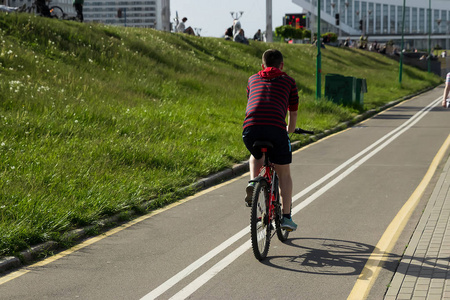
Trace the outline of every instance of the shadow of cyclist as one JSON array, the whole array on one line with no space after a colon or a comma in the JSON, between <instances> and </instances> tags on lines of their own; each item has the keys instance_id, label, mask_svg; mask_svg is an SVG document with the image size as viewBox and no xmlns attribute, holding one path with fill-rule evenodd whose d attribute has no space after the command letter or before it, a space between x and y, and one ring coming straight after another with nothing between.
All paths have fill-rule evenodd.
<instances>
[{"instance_id":1,"label":"shadow of cyclist","mask_svg":"<svg viewBox=\"0 0 450 300\"><path fill-rule=\"evenodd\" d=\"M360 275L371 254L377 250L374 246L358 242L334 239L320 238L294 238L286 241L285 244L296 248L298 255L292 256L268 256L262 263L268 266L284 270L308 274L333 275ZM411 257L401 256L391 253L386 253L382 259L383 261L382 268L387 270L393 273L397 272L405 274L414 262L417 262L419 269L414 276L425 278L435 278L437 273L442 273L444 277L448 269L448 263L439 263L450 259L447 257L442 258L432 257ZM399 262L401 258L409 263ZM372 276L369 271L366 276Z\"/></svg>"},{"instance_id":2,"label":"shadow of cyclist","mask_svg":"<svg viewBox=\"0 0 450 300\"><path fill-rule=\"evenodd\" d=\"M295 272L328 275L353 275L360 274L368 258L375 248L370 245L356 242L341 240L321 238L298 238L286 240L285 244L299 249L299 254L295 256L268 256L262 263L268 266Z\"/></svg>"}]
</instances>

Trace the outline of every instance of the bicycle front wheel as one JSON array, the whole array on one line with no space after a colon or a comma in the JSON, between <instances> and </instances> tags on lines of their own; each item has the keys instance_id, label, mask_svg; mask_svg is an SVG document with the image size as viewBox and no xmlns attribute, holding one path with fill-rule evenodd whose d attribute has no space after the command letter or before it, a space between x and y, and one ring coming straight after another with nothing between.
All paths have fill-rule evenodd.
<instances>
[{"instance_id":1,"label":"bicycle front wheel","mask_svg":"<svg viewBox=\"0 0 450 300\"><path fill-rule=\"evenodd\" d=\"M53 6L51 7L50 8L50 14L52 18L63 19L64 15L64 13L61 7L57 6Z\"/></svg>"},{"instance_id":2,"label":"bicycle front wheel","mask_svg":"<svg viewBox=\"0 0 450 300\"><path fill-rule=\"evenodd\" d=\"M269 222L269 204L270 200L268 183L264 180L261 180L255 184L254 191L252 198L251 225L251 237L254 256L259 260L263 260L267 255L270 246L271 230L271 225Z\"/></svg>"}]
</instances>

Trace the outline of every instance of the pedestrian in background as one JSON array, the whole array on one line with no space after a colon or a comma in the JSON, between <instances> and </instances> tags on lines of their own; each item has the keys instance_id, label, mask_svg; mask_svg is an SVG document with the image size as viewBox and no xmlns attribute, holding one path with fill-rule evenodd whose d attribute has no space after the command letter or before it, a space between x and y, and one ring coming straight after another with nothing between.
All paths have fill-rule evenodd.
<instances>
[{"instance_id":1,"label":"pedestrian in background","mask_svg":"<svg viewBox=\"0 0 450 300\"><path fill-rule=\"evenodd\" d=\"M77 14L77 19L81 22L83 22L84 18L83 17L83 8L84 0L73 0L73 7L74 7Z\"/></svg>"},{"instance_id":2,"label":"pedestrian in background","mask_svg":"<svg viewBox=\"0 0 450 300\"><path fill-rule=\"evenodd\" d=\"M245 36L244 30L241 28L238 33L234 36L234 41L237 42L241 43L246 44L248 45L249 43L246 37Z\"/></svg>"},{"instance_id":3,"label":"pedestrian in background","mask_svg":"<svg viewBox=\"0 0 450 300\"><path fill-rule=\"evenodd\" d=\"M227 29L225 33L224 38L227 40L233 40L233 24L231 27L227 28Z\"/></svg>"},{"instance_id":4,"label":"pedestrian in background","mask_svg":"<svg viewBox=\"0 0 450 300\"><path fill-rule=\"evenodd\" d=\"M186 26L185 24L188 19L185 16L182 20L182 22L180 22L177 28L177 32L185 33L191 35L195 35L195 34L194 30L190 27L186 28Z\"/></svg>"},{"instance_id":5,"label":"pedestrian in background","mask_svg":"<svg viewBox=\"0 0 450 300\"><path fill-rule=\"evenodd\" d=\"M442 106L446 108L449 108L450 104L449 94L450 90L450 72L448 73L447 73L445 86L442 103Z\"/></svg>"},{"instance_id":6,"label":"pedestrian in background","mask_svg":"<svg viewBox=\"0 0 450 300\"><path fill-rule=\"evenodd\" d=\"M255 41L262 41L262 34L260 29L258 29L258 30L255 34L253 38Z\"/></svg>"}]
</instances>

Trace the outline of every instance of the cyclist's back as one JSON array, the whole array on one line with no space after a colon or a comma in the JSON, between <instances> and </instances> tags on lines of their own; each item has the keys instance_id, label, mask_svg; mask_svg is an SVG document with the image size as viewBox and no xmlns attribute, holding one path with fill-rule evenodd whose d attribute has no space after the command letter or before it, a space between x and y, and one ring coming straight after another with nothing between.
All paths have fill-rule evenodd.
<instances>
[{"instance_id":1,"label":"cyclist's back","mask_svg":"<svg viewBox=\"0 0 450 300\"><path fill-rule=\"evenodd\" d=\"M252 147L255 141L262 140L271 142L275 147L268 154L271 162L274 163L280 180L281 197L283 202L283 212L285 223L291 225L287 228L295 230L296 226L291 220L290 209L292 198L292 182L289 165L292 160L291 147L288 132L294 132L296 123L298 106L298 93L295 80L282 71L284 65L282 53L277 50L269 49L263 55L263 70L251 76L248 81L247 92L248 100L243 128L243 140L251 154L250 161L250 180L254 179L258 174L259 170L263 163L263 155L258 147ZM250 205L253 188L251 182L246 189L247 193L246 202ZM288 124L284 121L289 110Z\"/></svg>"},{"instance_id":2,"label":"cyclist's back","mask_svg":"<svg viewBox=\"0 0 450 300\"><path fill-rule=\"evenodd\" d=\"M287 125L285 120L288 109L295 112L298 108L298 94L295 80L279 69L274 67L267 67L267 68L251 76L248 81L247 92L248 101L243 128L254 125L265 125L278 127L285 130Z\"/></svg>"}]
</instances>

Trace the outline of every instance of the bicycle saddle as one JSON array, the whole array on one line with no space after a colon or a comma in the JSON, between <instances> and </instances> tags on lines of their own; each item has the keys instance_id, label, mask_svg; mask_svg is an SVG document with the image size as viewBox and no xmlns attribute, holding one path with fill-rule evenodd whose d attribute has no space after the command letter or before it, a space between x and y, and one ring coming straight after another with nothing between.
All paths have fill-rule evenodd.
<instances>
[{"instance_id":1,"label":"bicycle saddle","mask_svg":"<svg viewBox=\"0 0 450 300\"><path fill-rule=\"evenodd\" d=\"M271 149L273 148L273 144L271 142L265 141L255 141L253 145L253 147L258 148L264 148Z\"/></svg>"}]
</instances>

